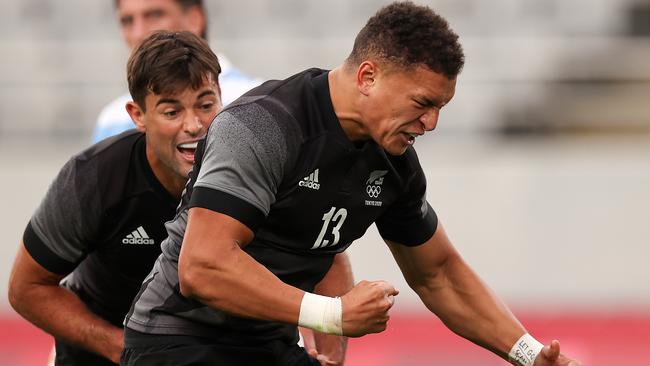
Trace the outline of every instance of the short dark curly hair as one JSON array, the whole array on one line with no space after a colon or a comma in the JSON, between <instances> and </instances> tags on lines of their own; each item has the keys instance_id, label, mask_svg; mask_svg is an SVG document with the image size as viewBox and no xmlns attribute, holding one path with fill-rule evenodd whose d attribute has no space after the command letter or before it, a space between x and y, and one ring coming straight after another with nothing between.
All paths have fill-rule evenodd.
<instances>
[{"instance_id":1,"label":"short dark curly hair","mask_svg":"<svg viewBox=\"0 0 650 366\"><path fill-rule=\"evenodd\" d=\"M187 88L198 89L205 81L208 76L218 85L218 78L221 68L217 57L210 48L206 41L190 32L177 32L159 31L154 33L141 42L131 55L127 64L127 78L129 90L133 99L142 109L146 110L145 99L149 91L156 95L178 93Z\"/></svg>"},{"instance_id":2,"label":"short dark curly hair","mask_svg":"<svg viewBox=\"0 0 650 366\"><path fill-rule=\"evenodd\" d=\"M434 72L440 73L451 79L455 79L462 69L464 64L464 53L457 34L451 30L447 21L428 7L418 5L408 1L394 3L382 8L372 17L368 21L356 37L353 49L347 60L348 63L357 65L365 60L377 58L402 67L409 67L424 65Z\"/></svg>"}]
</instances>

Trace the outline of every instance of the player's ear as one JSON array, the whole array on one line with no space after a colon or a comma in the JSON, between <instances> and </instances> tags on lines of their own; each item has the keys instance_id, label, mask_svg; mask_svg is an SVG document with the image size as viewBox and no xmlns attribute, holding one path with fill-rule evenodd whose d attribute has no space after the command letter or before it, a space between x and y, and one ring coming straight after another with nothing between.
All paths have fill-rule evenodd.
<instances>
[{"instance_id":1,"label":"player's ear","mask_svg":"<svg viewBox=\"0 0 650 366\"><path fill-rule=\"evenodd\" d=\"M356 75L356 81L358 89L363 95L369 95L370 91L375 83L375 79L377 75L377 66L374 62L370 61L363 61L358 67Z\"/></svg>"},{"instance_id":2,"label":"player's ear","mask_svg":"<svg viewBox=\"0 0 650 366\"><path fill-rule=\"evenodd\" d=\"M144 121L144 112L140 106L136 103L132 101L128 101L126 105L126 110L128 114L129 114L137 129L142 132L146 132L146 125Z\"/></svg>"}]
</instances>

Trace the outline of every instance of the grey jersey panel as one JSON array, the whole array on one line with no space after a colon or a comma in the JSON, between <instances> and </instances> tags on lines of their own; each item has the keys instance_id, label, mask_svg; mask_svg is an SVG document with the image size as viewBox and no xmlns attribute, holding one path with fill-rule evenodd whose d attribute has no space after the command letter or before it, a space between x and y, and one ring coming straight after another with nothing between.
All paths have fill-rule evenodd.
<instances>
[{"instance_id":1,"label":"grey jersey panel","mask_svg":"<svg viewBox=\"0 0 650 366\"><path fill-rule=\"evenodd\" d=\"M89 244L95 240L92 235L96 232L100 213L100 199L96 193L97 181L96 164L86 164L78 157L74 157L66 163L50 186L46 195L35 212L31 219L31 224L39 239L55 254L61 258L73 263L79 262L90 251Z\"/></svg>"},{"instance_id":2,"label":"grey jersey panel","mask_svg":"<svg viewBox=\"0 0 650 366\"><path fill-rule=\"evenodd\" d=\"M282 180L287 158L287 143L276 119L266 110L258 105L250 104L247 109L234 107L217 116L210 130L206 142L205 154L195 187L205 187L223 191L250 203L264 213L268 214L270 207L275 201L275 195Z\"/></svg>"}]
</instances>

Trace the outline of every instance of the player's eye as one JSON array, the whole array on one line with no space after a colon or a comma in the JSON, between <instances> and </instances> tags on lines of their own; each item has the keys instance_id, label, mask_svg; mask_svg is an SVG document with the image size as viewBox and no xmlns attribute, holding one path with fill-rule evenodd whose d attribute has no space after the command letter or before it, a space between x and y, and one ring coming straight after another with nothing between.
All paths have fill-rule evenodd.
<instances>
[{"instance_id":1,"label":"player's eye","mask_svg":"<svg viewBox=\"0 0 650 366\"><path fill-rule=\"evenodd\" d=\"M126 17L121 17L120 20L119 20L122 27L126 27L132 25L133 21L133 17L129 16L124 16Z\"/></svg>"},{"instance_id":2,"label":"player's eye","mask_svg":"<svg viewBox=\"0 0 650 366\"><path fill-rule=\"evenodd\" d=\"M164 11L160 10L154 10L147 13L147 18L152 19L159 19L163 17L164 15Z\"/></svg>"},{"instance_id":3,"label":"player's eye","mask_svg":"<svg viewBox=\"0 0 650 366\"><path fill-rule=\"evenodd\" d=\"M205 111L209 111L210 110L214 107L214 103L205 103L201 105L201 109Z\"/></svg>"},{"instance_id":4,"label":"player's eye","mask_svg":"<svg viewBox=\"0 0 650 366\"><path fill-rule=\"evenodd\" d=\"M178 111L174 110L171 110L163 112L163 116L164 115L169 118L173 118L177 116L178 115Z\"/></svg>"}]
</instances>

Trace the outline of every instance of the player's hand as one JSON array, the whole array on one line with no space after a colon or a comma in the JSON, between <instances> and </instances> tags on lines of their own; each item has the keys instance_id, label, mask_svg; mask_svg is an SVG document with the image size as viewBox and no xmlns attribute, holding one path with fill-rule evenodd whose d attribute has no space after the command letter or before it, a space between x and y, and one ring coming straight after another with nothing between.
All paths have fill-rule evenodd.
<instances>
[{"instance_id":1,"label":"player's hand","mask_svg":"<svg viewBox=\"0 0 650 366\"><path fill-rule=\"evenodd\" d=\"M340 366L341 364L336 362L332 360L328 357L322 354L319 354L317 350L315 349L310 349L309 351L308 349L308 354L319 362L321 366Z\"/></svg>"},{"instance_id":2,"label":"player's hand","mask_svg":"<svg viewBox=\"0 0 650 366\"><path fill-rule=\"evenodd\" d=\"M341 297L342 303L342 329L343 335L354 337L362 336L371 333L378 333L385 330L389 319L388 311L394 305L394 297L400 292L388 283L384 281L361 281L348 293Z\"/></svg>"},{"instance_id":3,"label":"player's hand","mask_svg":"<svg viewBox=\"0 0 650 366\"><path fill-rule=\"evenodd\" d=\"M299 326L298 328L305 350L309 351L313 349L314 350L316 350L316 343L315 339L314 332L312 329Z\"/></svg>"},{"instance_id":4,"label":"player's hand","mask_svg":"<svg viewBox=\"0 0 650 366\"><path fill-rule=\"evenodd\" d=\"M316 344L314 332L312 329L302 327L298 327L300 333L303 341L304 348L311 357L319 361L322 366L325 365L332 366L337 364L324 355L319 353Z\"/></svg>"},{"instance_id":5,"label":"player's hand","mask_svg":"<svg viewBox=\"0 0 650 366\"><path fill-rule=\"evenodd\" d=\"M550 345L545 345L535 359L533 366L581 366L580 362L570 359L560 353L560 344L558 340L553 340Z\"/></svg>"},{"instance_id":6,"label":"player's hand","mask_svg":"<svg viewBox=\"0 0 650 366\"><path fill-rule=\"evenodd\" d=\"M320 362L321 366L342 366L344 362L347 343L347 338L342 336L337 336L316 332L309 328L299 327L299 329L303 342L304 348L310 356ZM317 338L320 340L320 345L325 349L319 349Z\"/></svg>"}]
</instances>

